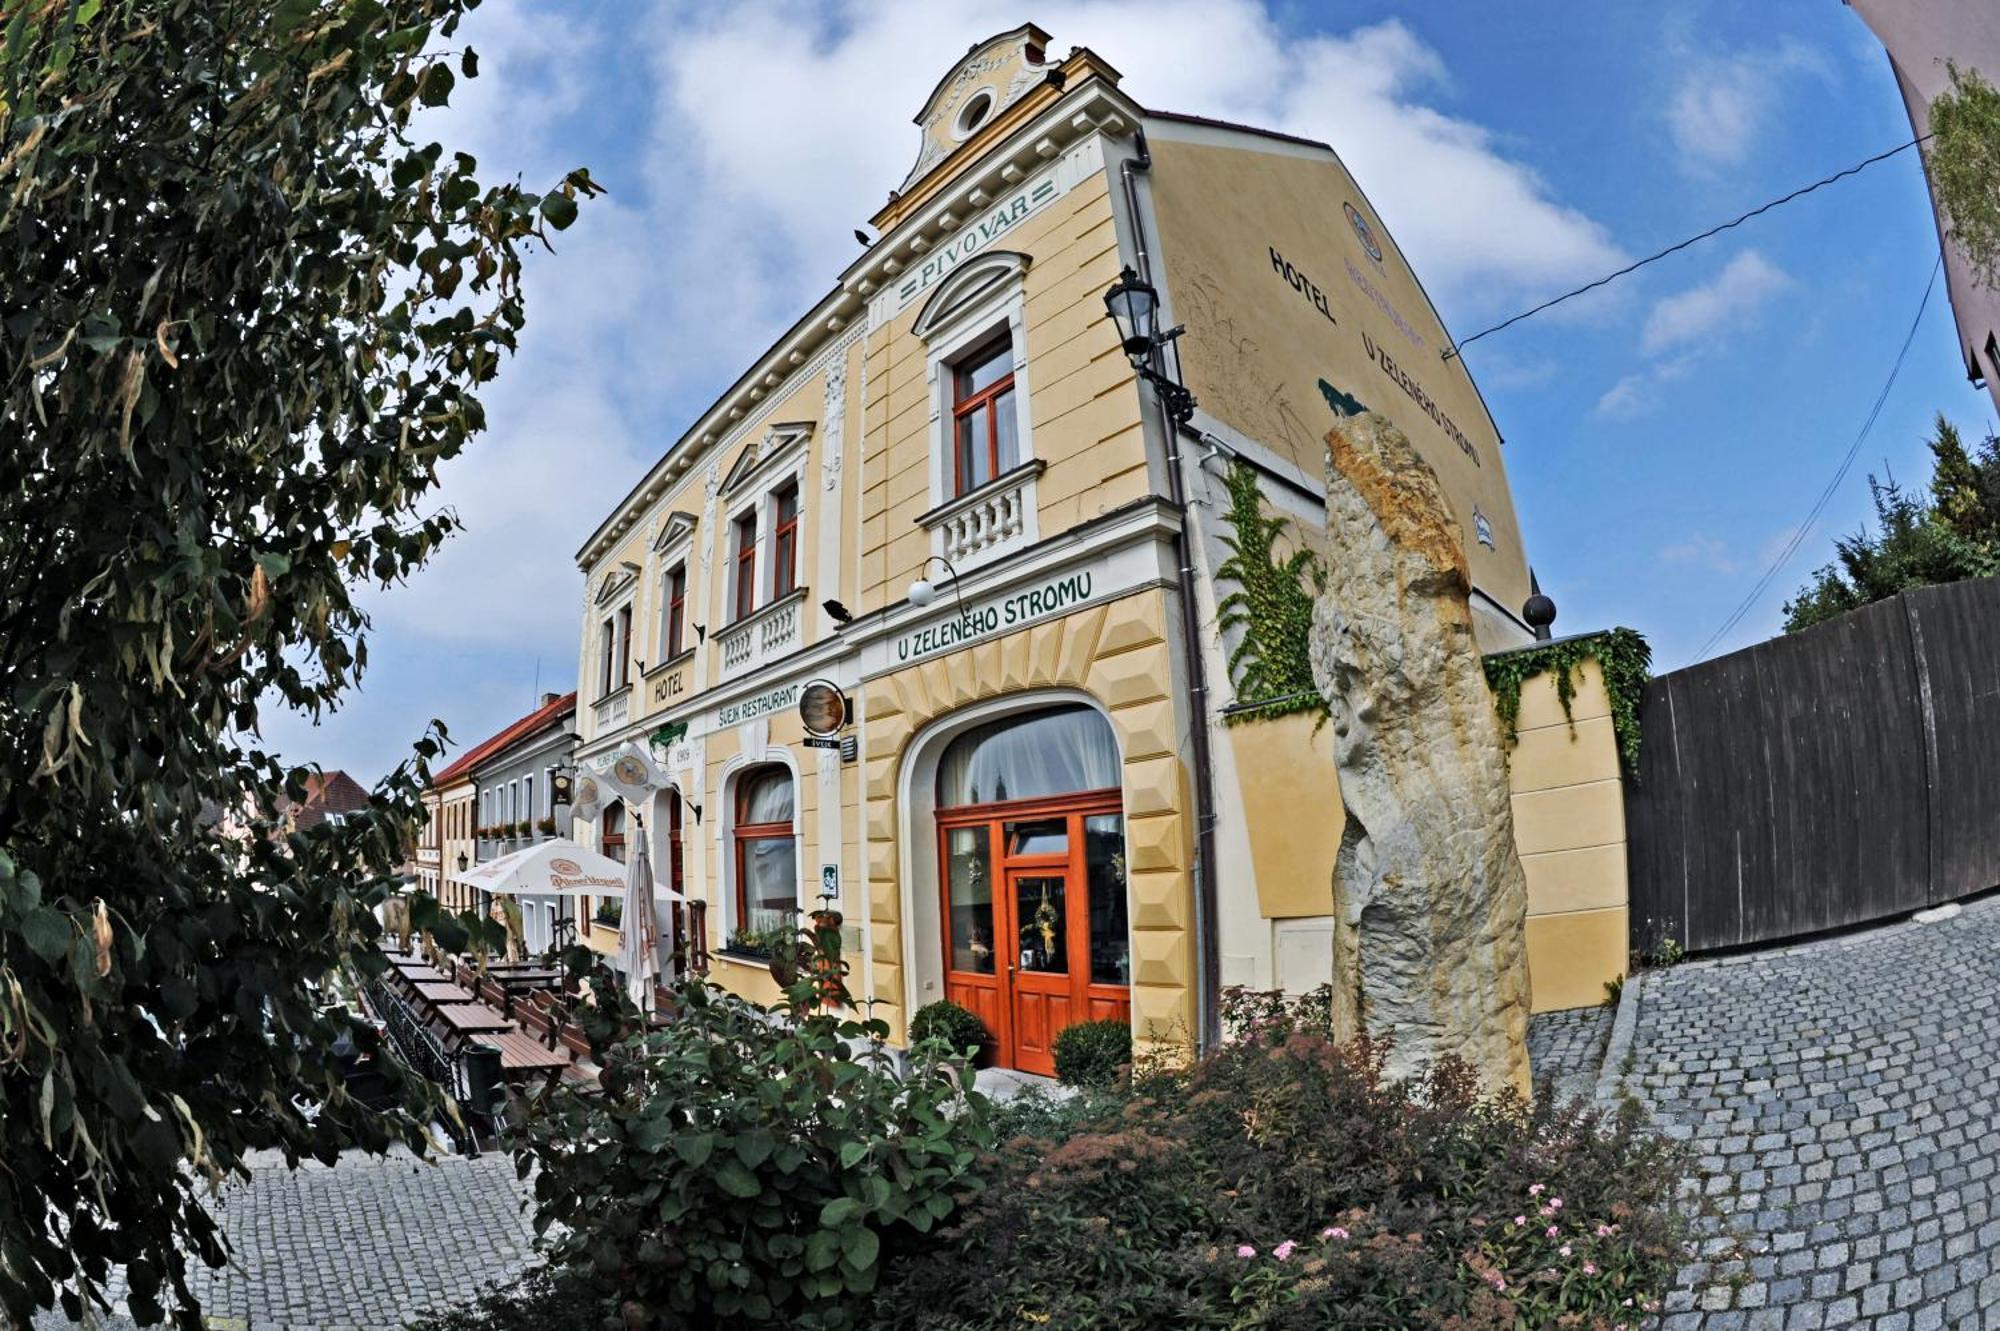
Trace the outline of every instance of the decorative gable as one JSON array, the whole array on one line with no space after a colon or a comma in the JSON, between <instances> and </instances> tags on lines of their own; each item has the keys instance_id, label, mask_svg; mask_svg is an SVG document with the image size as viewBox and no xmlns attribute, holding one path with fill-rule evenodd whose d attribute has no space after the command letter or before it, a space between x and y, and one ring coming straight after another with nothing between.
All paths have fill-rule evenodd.
<instances>
[{"instance_id":1,"label":"decorative gable","mask_svg":"<svg viewBox=\"0 0 2000 1331\"><path fill-rule=\"evenodd\" d=\"M634 585L641 570L639 566L628 561L621 561L617 568L607 571L600 581L593 601L598 605L604 605L618 598Z\"/></svg>"},{"instance_id":2,"label":"decorative gable","mask_svg":"<svg viewBox=\"0 0 2000 1331\"><path fill-rule=\"evenodd\" d=\"M721 494L726 497L732 497L781 459L793 458L811 436L814 426L813 422L791 422L772 425L760 439L745 447L721 483Z\"/></svg>"},{"instance_id":3,"label":"decorative gable","mask_svg":"<svg viewBox=\"0 0 2000 1331\"><path fill-rule=\"evenodd\" d=\"M698 526L699 518L694 514L677 510L668 515L651 548L656 553L663 552L687 540Z\"/></svg>"},{"instance_id":4,"label":"decorative gable","mask_svg":"<svg viewBox=\"0 0 2000 1331\"><path fill-rule=\"evenodd\" d=\"M947 155L1012 104L1048 78L1061 62L1044 60L1049 35L1031 23L976 44L958 66L941 80L914 121L922 132L922 144L916 164L897 192L905 192Z\"/></svg>"}]
</instances>

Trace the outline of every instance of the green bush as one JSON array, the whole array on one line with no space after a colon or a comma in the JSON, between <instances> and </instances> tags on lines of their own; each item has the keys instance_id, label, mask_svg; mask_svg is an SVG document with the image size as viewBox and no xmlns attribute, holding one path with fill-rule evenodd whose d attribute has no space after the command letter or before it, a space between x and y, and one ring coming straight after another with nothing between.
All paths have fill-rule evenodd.
<instances>
[{"instance_id":1,"label":"green bush","mask_svg":"<svg viewBox=\"0 0 2000 1331\"><path fill-rule=\"evenodd\" d=\"M876 1297L873 1324L889 1331L993 1331L1036 1324L1082 1331L1140 1326L1196 1328L1451 1328L1455 1331L1510 1331L1518 1326L1639 1326L1659 1303L1685 1250L1683 1219L1673 1203L1686 1160L1675 1146L1641 1134L1636 1112L1608 1121L1576 1104L1483 1095L1464 1066L1446 1063L1412 1084L1384 1080L1384 1047L1295 1031L1234 1041L1185 1071L1143 1074L1126 1095L1089 1098L1073 1119L1042 1114L1049 1136L1021 1135L1000 1149L991 1182L950 1228L947 1244L897 1257Z\"/></svg>"},{"instance_id":2,"label":"green bush","mask_svg":"<svg viewBox=\"0 0 2000 1331\"><path fill-rule=\"evenodd\" d=\"M602 1331L615 1309L603 1288L583 1271L565 1268L536 1267L512 1285L485 1292L472 1304L435 1310L406 1322L408 1331Z\"/></svg>"},{"instance_id":3,"label":"green bush","mask_svg":"<svg viewBox=\"0 0 2000 1331\"><path fill-rule=\"evenodd\" d=\"M967 1008L949 1000L938 1000L919 1009L911 1021L910 1038L913 1043L933 1039L941 1039L955 1052L962 1054L969 1049L981 1055L990 1047L993 1037L979 1017Z\"/></svg>"},{"instance_id":4,"label":"green bush","mask_svg":"<svg viewBox=\"0 0 2000 1331\"><path fill-rule=\"evenodd\" d=\"M1132 1062L1131 1028L1125 1021L1101 1020L1074 1024L1063 1029L1056 1036L1053 1047L1054 1063L1058 1080L1070 1086L1108 1086L1116 1081L1122 1068Z\"/></svg>"},{"instance_id":5,"label":"green bush","mask_svg":"<svg viewBox=\"0 0 2000 1331\"><path fill-rule=\"evenodd\" d=\"M981 1183L976 1166L992 1144L986 1099L971 1091L971 1066L934 1045L919 1047L899 1075L883 1022L840 1017L851 1004L839 951L839 914L821 911L799 938L782 940L772 971L788 987L782 1004L760 1008L697 980L676 988L668 1025L634 1034L614 978L601 971L593 977L599 1001L586 1024L601 1070L601 1095L559 1086L537 1105L516 1158L523 1177L534 1170L538 1229L559 1234L549 1247L556 1263L587 1268L614 1293L628 1325L851 1328L886 1259L922 1245Z\"/></svg>"}]
</instances>

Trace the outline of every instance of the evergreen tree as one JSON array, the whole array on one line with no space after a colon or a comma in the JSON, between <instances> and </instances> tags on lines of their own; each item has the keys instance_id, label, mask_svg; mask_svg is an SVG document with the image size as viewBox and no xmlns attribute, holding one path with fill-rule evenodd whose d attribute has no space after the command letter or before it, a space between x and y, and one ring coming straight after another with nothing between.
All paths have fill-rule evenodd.
<instances>
[{"instance_id":1,"label":"evergreen tree","mask_svg":"<svg viewBox=\"0 0 2000 1331\"><path fill-rule=\"evenodd\" d=\"M1875 527L1836 540L1836 559L1816 572L1807 586L1785 605L1785 631L1794 632L1913 587L2000 573L2000 441L1987 439L1976 457L1969 456L1955 427L1940 414L1929 446L1935 463L1927 493L1909 493L1893 479L1869 478L1876 518Z\"/></svg>"}]
</instances>

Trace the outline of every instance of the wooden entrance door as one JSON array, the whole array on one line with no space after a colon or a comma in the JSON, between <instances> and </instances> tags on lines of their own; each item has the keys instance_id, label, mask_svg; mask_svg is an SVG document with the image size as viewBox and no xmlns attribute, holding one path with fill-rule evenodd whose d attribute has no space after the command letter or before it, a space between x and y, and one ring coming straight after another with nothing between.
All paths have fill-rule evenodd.
<instances>
[{"instance_id":1,"label":"wooden entrance door","mask_svg":"<svg viewBox=\"0 0 2000 1331\"><path fill-rule=\"evenodd\" d=\"M1119 794L1115 789L1050 799L950 809L939 814L947 997L976 1013L994 1035L999 1065L1052 1076L1054 1038L1066 1025L1093 1019L1129 1020L1129 977L1123 833Z\"/></svg>"}]
</instances>

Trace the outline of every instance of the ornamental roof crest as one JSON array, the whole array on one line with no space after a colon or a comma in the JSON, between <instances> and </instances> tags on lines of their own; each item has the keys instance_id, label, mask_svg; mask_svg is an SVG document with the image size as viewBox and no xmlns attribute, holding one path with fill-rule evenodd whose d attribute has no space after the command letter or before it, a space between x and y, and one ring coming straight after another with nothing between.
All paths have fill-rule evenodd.
<instances>
[{"instance_id":1,"label":"ornamental roof crest","mask_svg":"<svg viewBox=\"0 0 2000 1331\"><path fill-rule=\"evenodd\" d=\"M916 164L897 192L905 192L951 152L1047 78L1061 63L1045 58L1049 35L1031 23L974 44L960 63L940 81L914 120L922 132L922 144Z\"/></svg>"}]
</instances>

